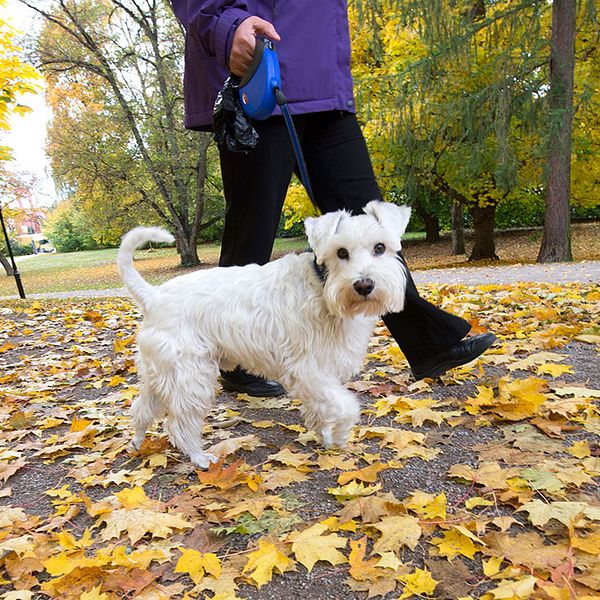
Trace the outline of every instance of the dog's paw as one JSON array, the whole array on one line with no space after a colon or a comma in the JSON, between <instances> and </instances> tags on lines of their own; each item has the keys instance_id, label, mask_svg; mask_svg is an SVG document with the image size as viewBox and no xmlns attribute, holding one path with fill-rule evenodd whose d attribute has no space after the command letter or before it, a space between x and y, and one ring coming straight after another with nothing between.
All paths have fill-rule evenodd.
<instances>
[{"instance_id":1,"label":"dog's paw","mask_svg":"<svg viewBox=\"0 0 600 600\"><path fill-rule=\"evenodd\" d=\"M134 436L130 443L131 448L135 451L139 451L145 439L145 434L141 436Z\"/></svg>"},{"instance_id":2,"label":"dog's paw","mask_svg":"<svg viewBox=\"0 0 600 600\"><path fill-rule=\"evenodd\" d=\"M327 449L329 449L333 447L335 443L333 437L333 429L332 425L324 425L320 430L320 435L322 442L323 446Z\"/></svg>"},{"instance_id":3,"label":"dog's paw","mask_svg":"<svg viewBox=\"0 0 600 600\"><path fill-rule=\"evenodd\" d=\"M209 467L211 463L216 463L219 459L218 457L210 453L205 453L203 452L190 455L191 462L196 466L200 468L205 470Z\"/></svg>"},{"instance_id":4,"label":"dog's paw","mask_svg":"<svg viewBox=\"0 0 600 600\"><path fill-rule=\"evenodd\" d=\"M347 447L350 439L352 437L354 425L342 424L344 425L339 425L334 428L332 437L333 445L339 448L343 448Z\"/></svg>"}]
</instances>

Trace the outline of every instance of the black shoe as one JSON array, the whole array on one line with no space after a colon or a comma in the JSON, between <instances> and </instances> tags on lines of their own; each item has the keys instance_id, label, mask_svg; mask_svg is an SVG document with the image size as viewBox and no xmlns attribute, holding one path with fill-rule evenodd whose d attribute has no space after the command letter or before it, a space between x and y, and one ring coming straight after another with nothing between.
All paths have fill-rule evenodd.
<instances>
[{"instance_id":1,"label":"black shoe","mask_svg":"<svg viewBox=\"0 0 600 600\"><path fill-rule=\"evenodd\" d=\"M282 385L277 382L268 380L264 378L251 374L237 366L233 371L221 371L221 385L226 391L244 393L250 396L257 397L277 397L285 394L285 390Z\"/></svg>"},{"instance_id":2,"label":"black shoe","mask_svg":"<svg viewBox=\"0 0 600 600\"><path fill-rule=\"evenodd\" d=\"M415 379L432 378L440 376L450 369L470 362L478 357L485 351L494 344L497 339L495 335L491 333L486 333L466 338L451 348L435 356L417 367L412 367L412 372Z\"/></svg>"}]
</instances>

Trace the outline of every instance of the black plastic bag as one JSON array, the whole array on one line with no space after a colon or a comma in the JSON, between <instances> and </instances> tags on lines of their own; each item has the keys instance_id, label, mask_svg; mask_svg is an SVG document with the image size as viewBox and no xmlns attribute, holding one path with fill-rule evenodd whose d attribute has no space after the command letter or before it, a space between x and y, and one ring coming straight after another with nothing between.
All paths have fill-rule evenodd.
<instances>
[{"instance_id":1,"label":"black plastic bag","mask_svg":"<svg viewBox=\"0 0 600 600\"><path fill-rule=\"evenodd\" d=\"M222 90L218 93L213 110L213 126L214 138L219 148L225 148L230 151L235 152L248 153L254 149L258 141L258 134L252 126L250 119L244 112L239 97L239 79L232 74L225 82Z\"/></svg>"}]
</instances>

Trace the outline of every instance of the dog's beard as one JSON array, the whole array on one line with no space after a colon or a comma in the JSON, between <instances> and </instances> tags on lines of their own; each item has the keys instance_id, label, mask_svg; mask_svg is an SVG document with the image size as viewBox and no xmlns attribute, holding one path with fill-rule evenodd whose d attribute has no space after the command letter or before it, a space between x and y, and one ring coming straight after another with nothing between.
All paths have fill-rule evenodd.
<instances>
[{"instance_id":1,"label":"dog's beard","mask_svg":"<svg viewBox=\"0 0 600 600\"><path fill-rule=\"evenodd\" d=\"M361 315L372 317L377 317L389 313L402 311L404 307L405 283L401 281L402 285L394 286L394 289L389 289L379 286L372 293L365 297L358 294L352 286L337 287L329 286L325 293L325 301L330 313L345 318Z\"/></svg>"}]
</instances>

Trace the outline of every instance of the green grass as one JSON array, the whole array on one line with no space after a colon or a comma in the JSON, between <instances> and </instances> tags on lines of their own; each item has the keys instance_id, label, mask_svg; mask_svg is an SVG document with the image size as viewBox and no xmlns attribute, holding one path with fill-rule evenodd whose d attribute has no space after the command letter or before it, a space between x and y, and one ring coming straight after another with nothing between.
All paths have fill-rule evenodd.
<instances>
[{"instance_id":1,"label":"green grass","mask_svg":"<svg viewBox=\"0 0 600 600\"><path fill-rule=\"evenodd\" d=\"M33 256L19 257L17 264L26 294L93 289L97 290L124 287L116 268L117 248L99 250L68 253L44 254ZM157 284L190 270L182 268L175 248L161 248L136 252L136 266L150 283ZM277 257L290 252L306 250L308 246L306 238L280 238L275 241L273 255ZM198 245L199 258L204 265L217 265L220 252L220 243ZM16 287L13 277L5 277L0 274L0 297L16 295ZM423 239L424 233L407 233L403 239Z\"/></svg>"},{"instance_id":2,"label":"green grass","mask_svg":"<svg viewBox=\"0 0 600 600\"><path fill-rule=\"evenodd\" d=\"M17 265L26 294L91 289L121 288L123 284L116 269L117 248L100 250L18 257ZM136 265L148 280L153 283L159 283L189 270L181 267L175 248L161 248L136 252ZM308 246L305 238L286 238L276 240L273 254L278 255L293 251L302 251ZM200 244L198 251L201 262L206 265L217 265L220 252L220 243ZM0 296L16 295L16 287L13 277L6 277L0 273Z\"/></svg>"}]
</instances>

